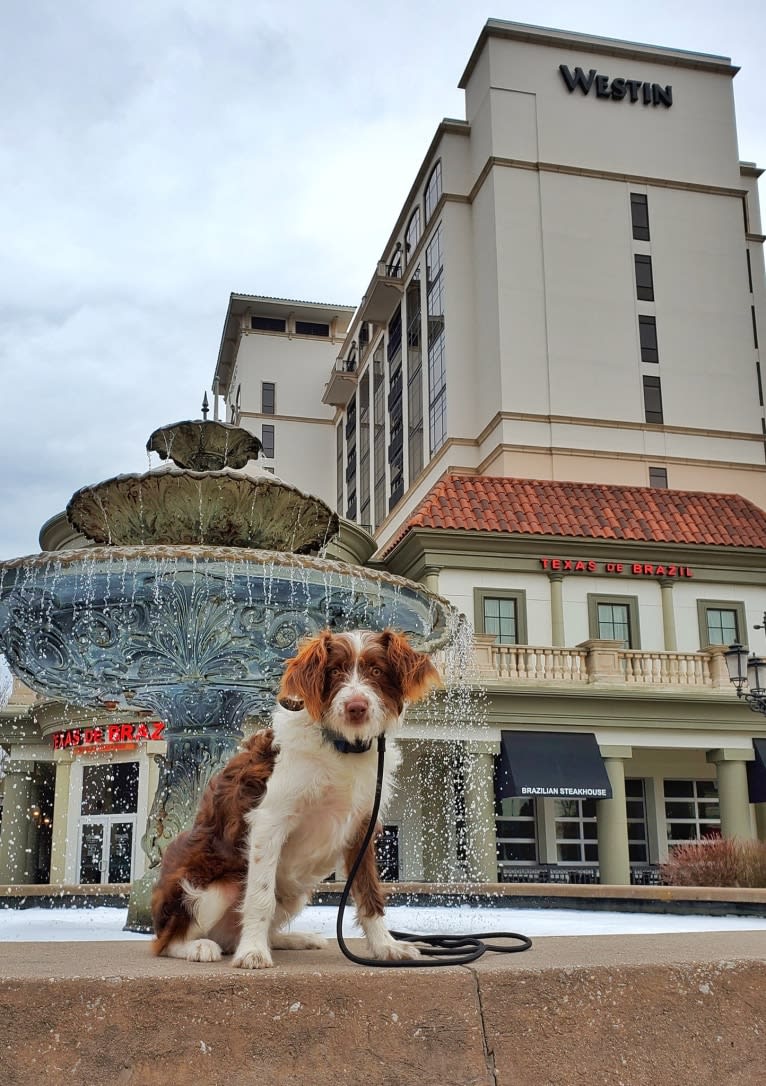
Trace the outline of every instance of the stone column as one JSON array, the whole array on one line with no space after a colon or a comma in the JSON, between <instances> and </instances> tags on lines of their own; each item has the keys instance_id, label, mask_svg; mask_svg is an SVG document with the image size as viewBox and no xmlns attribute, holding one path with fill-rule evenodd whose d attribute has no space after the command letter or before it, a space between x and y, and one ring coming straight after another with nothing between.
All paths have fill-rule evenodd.
<instances>
[{"instance_id":1,"label":"stone column","mask_svg":"<svg viewBox=\"0 0 766 1086\"><path fill-rule=\"evenodd\" d=\"M754 804L757 837L759 841L766 842L766 802Z\"/></svg>"},{"instance_id":2,"label":"stone column","mask_svg":"<svg viewBox=\"0 0 766 1086\"><path fill-rule=\"evenodd\" d=\"M424 570L420 580L424 587L435 594L439 594L439 571L438 567L427 566Z\"/></svg>"},{"instance_id":3,"label":"stone column","mask_svg":"<svg viewBox=\"0 0 766 1086\"><path fill-rule=\"evenodd\" d=\"M468 876L471 881L497 882L497 854L494 791L494 755L499 749L498 744L478 743L468 743L465 797L467 828Z\"/></svg>"},{"instance_id":4,"label":"stone column","mask_svg":"<svg viewBox=\"0 0 766 1086\"><path fill-rule=\"evenodd\" d=\"M664 579L659 581L661 597L664 643L664 651L677 651L677 643L673 599L673 581Z\"/></svg>"},{"instance_id":5,"label":"stone column","mask_svg":"<svg viewBox=\"0 0 766 1086\"><path fill-rule=\"evenodd\" d=\"M722 837L730 838L753 839L754 833L749 804L746 762L754 760L754 751L738 748L719 748L707 752L707 762L715 764L717 773Z\"/></svg>"},{"instance_id":6,"label":"stone column","mask_svg":"<svg viewBox=\"0 0 766 1086\"><path fill-rule=\"evenodd\" d=\"M6 770L2 825L0 829L0 884L23 884L29 881L28 867L30 860L27 850L30 830L30 809L32 805L32 795L34 768L34 761L10 761Z\"/></svg>"},{"instance_id":7,"label":"stone column","mask_svg":"<svg viewBox=\"0 0 766 1086\"><path fill-rule=\"evenodd\" d=\"M615 885L630 885L630 869L625 784L624 761L632 757L632 748L628 746L606 746L600 749L612 789L612 799L597 801L597 830L599 861L600 883Z\"/></svg>"},{"instance_id":8,"label":"stone column","mask_svg":"<svg viewBox=\"0 0 766 1086\"><path fill-rule=\"evenodd\" d=\"M550 597L551 615L552 639L551 644L555 647L561 647L565 645L564 617L563 606L563 574L549 574L551 599Z\"/></svg>"},{"instance_id":9,"label":"stone column","mask_svg":"<svg viewBox=\"0 0 766 1086\"><path fill-rule=\"evenodd\" d=\"M61 885L66 884L66 855L68 835L68 818L72 761L67 759L56 762L56 767L51 855L50 883Z\"/></svg>"},{"instance_id":10,"label":"stone column","mask_svg":"<svg viewBox=\"0 0 766 1086\"><path fill-rule=\"evenodd\" d=\"M453 880L457 875L455 808L452 777L444 744L434 740L420 746L419 778L422 814L423 877L426 882L443 882Z\"/></svg>"}]
</instances>

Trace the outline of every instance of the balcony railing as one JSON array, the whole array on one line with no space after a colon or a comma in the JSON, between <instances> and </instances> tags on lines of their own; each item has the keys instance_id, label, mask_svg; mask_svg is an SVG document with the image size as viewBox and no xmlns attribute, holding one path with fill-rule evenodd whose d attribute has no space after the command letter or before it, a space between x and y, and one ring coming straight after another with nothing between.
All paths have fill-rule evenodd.
<instances>
[{"instance_id":1,"label":"balcony railing","mask_svg":"<svg viewBox=\"0 0 766 1086\"><path fill-rule=\"evenodd\" d=\"M355 390L357 382L357 358L337 359L333 367L322 397L323 402L330 405L344 407L348 404Z\"/></svg>"},{"instance_id":2,"label":"balcony railing","mask_svg":"<svg viewBox=\"0 0 766 1086\"><path fill-rule=\"evenodd\" d=\"M562 647L496 644L491 637L478 635L475 639L475 658L481 678L523 682L573 683L580 684L605 683L635 686L692 687L732 691L723 655L723 647L694 653L627 650L621 642L592 639L572 648Z\"/></svg>"}]
</instances>

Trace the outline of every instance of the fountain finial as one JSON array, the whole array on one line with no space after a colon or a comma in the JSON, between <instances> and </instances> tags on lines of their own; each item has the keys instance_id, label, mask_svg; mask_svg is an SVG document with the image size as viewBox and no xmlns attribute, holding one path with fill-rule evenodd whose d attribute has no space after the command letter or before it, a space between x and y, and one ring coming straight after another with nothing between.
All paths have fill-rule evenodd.
<instances>
[{"instance_id":1,"label":"fountain finial","mask_svg":"<svg viewBox=\"0 0 766 1086\"><path fill-rule=\"evenodd\" d=\"M203 397L202 408L202 412L203 420L207 421L209 410L209 406L208 402L207 391L205 391Z\"/></svg>"}]
</instances>

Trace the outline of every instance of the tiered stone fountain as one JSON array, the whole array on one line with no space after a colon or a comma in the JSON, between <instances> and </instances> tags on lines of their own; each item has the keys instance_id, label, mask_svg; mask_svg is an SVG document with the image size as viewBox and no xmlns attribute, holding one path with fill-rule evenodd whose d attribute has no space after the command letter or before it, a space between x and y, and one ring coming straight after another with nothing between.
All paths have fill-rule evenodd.
<instances>
[{"instance_id":1,"label":"tiered stone fountain","mask_svg":"<svg viewBox=\"0 0 766 1086\"><path fill-rule=\"evenodd\" d=\"M67 506L68 521L88 544L0 563L0 649L23 682L44 696L82 706L148 711L166 721L167 754L161 759L159 784L142 842L149 864L148 874L134 884L127 926L135 931L149 928L149 895L164 848L191 821L206 781L236 750L246 717L263 717L271 707L284 661L292 655L300 638L326 627L337 629L394 627L406 633L418 648L428 652L446 645L454 629L451 606L412 581L319 555L338 533L338 518L326 504L265 473L253 475L240 470L260 452L260 442L247 431L218 422L190 421L155 430L146 447L171 463L142 474L124 475L78 490Z\"/></svg>"}]
</instances>

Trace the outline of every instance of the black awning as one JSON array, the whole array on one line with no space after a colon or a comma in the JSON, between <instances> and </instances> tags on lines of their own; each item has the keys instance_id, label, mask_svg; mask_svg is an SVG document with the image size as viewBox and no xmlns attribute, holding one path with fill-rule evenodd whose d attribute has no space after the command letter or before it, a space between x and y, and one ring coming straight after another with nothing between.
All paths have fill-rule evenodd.
<instances>
[{"instance_id":1,"label":"black awning","mask_svg":"<svg viewBox=\"0 0 766 1086\"><path fill-rule=\"evenodd\" d=\"M766 802L766 739L753 738L753 744L755 755L755 760L747 763L749 802L754 803Z\"/></svg>"},{"instance_id":2,"label":"black awning","mask_svg":"<svg viewBox=\"0 0 766 1086\"><path fill-rule=\"evenodd\" d=\"M497 798L545 796L581 799L612 799L612 792L609 780L595 736L591 733L574 733L501 731L501 757L496 784Z\"/></svg>"}]
</instances>

